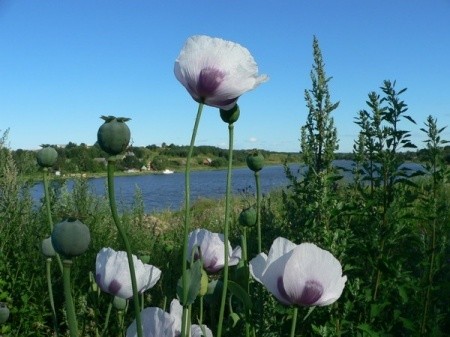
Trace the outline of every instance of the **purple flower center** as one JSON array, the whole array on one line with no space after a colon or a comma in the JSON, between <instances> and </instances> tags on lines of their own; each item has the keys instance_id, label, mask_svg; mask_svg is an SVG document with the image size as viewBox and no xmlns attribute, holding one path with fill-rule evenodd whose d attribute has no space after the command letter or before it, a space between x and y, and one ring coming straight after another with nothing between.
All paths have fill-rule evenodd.
<instances>
[{"instance_id":1,"label":"purple flower center","mask_svg":"<svg viewBox=\"0 0 450 337\"><path fill-rule=\"evenodd\" d=\"M280 294L286 301L290 303L295 304L302 306L310 306L317 302L321 297L323 293L323 286L319 282L314 280L310 280L306 281L302 293L296 296L289 296L286 292L284 285L283 278L279 277L277 281L277 287Z\"/></svg>"},{"instance_id":2,"label":"purple flower center","mask_svg":"<svg viewBox=\"0 0 450 337\"><path fill-rule=\"evenodd\" d=\"M225 75L222 71L214 68L203 68L200 72L197 84L196 91L200 98L204 99L211 96L215 94L215 92L224 79Z\"/></svg>"},{"instance_id":3,"label":"purple flower center","mask_svg":"<svg viewBox=\"0 0 450 337\"><path fill-rule=\"evenodd\" d=\"M113 279L111 283L109 284L108 288L108 292L111 294L116 295L118 293L122 286L117 280Z\"/></svg>"},{"instance_id":4,"label":"purple flower center","mask_svg":"<svg viewBox=\"0 0 450 337\"><path fill-rule=\"evenodd\" d=\"M305 286L302 293L300 297L295 303L299 304L300 305L311 305L318 301L322 295L324 290L322 285L318 282L314 280L310 280L306 281Z\"/></svg>"},{"instance_id":5,"label":"purple flower center","mask_svg":"<svg viewBox=\"0 0 450 337\"><path fill-rule=\"evenodd\" d=\"M208 271L212 273L214 273L221 269L216 267L218 260L219 259L215 256L208 261L204 261L204 268Z\"/></svg>"}]
</instances>

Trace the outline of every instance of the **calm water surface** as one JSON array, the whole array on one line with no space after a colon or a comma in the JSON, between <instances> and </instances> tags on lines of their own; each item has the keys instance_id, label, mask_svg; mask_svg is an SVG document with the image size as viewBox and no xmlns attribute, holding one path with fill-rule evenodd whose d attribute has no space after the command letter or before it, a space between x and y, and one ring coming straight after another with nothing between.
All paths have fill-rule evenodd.
<instances>
[{"instance_id":1,"label":"calm water surface","mask_svg":"<svg viewBox=\"0 0 450 337\"><path fill-rule=\"evenodd\" d=\"M115 177L116 200L123 207L130 206L133 202L137 189L140 189L146 212L158 211L167 209L176 210L181 208L184 203L184 189L185 177L184 172L176 172L172 174L155 174ZM221 198L225 196L226 178L227 170L218 170L196 171L191 173L191 202L203 197L210 198ZM287 186L289 182L285 175L284 166L265 166L260 172L261 189L263 194L277 188L282 188ZM245 191L252 194L256 193L254 173L247 168L235 168L232 174L232 192L236 195ZM94 178L88 180L92 192L97 195L107 195L106 178ZM33 187L32 192L33 197L37 202L43 195L43 184L38 184ZM69 180L67 183L69 191L73 185L73 181Z\"/></svg>"},{"instance_id":2,"label":"calm water surface","mask_svg":"<svg viewBox=\"0 0 450 337\"><path fill-rule=\"evenodd\" d=\"M146 212L166 210L178 210L184 205L184 185L185 181L184 172L177 172L172 174L155 174L128 176L120 176L115 178L116 199L119 208L126 208L132 205L138 188L140 190ZM200 198L221 198L225 197L226 178L227 170L217 170L197 171L191 172L191 203ZM289 183L282 165L264 167L260 172L261 189L263 194L267 193L275 189L285 188ZM235 168L232 174L232 193L236 195L244 192L254 195L256 192L254 172L246 168ZM106 178L95 178L87 180L93 193L100 196L107 195ZM43 184L36 184L31 191L35 202L39 203L43 195ZM334 160L334 166L342 168L351 169L354 162L347 160ZM402 165L412 172L424 169L421 165L412 163ZM291 173L299 175L299 165L290 165ZM347 181L352 180L352 174L347 171L340 171ZM73 186L73 181L68 179L67 184L69 191Z\"/></svg>"}]
</instances>

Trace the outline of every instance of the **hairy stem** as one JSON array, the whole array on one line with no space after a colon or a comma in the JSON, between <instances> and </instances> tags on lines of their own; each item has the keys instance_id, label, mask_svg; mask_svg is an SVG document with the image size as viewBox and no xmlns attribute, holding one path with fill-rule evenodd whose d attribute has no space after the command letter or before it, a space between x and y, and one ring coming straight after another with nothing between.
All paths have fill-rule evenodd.
<instances>
[{"instance_id":1,"label":"hairy stem","mask_svg":"<svg viewBox=\"0 0 450 337\"><path fill-rule=\"evenodd\" d=\"M224 235L224 258L223 281L223 287L222 291L221 302L218 324L217 337L221 337L222 333L222 326L223 324L226 299L228 285L229 247L229 221L231 191L231 177L232 173L233 151L234 124L228 124L229 134L229 138L228 165L226 187L225 212Z\"/></svg>"},{"instance_id":2,"label":"hairy stem","mask_svg":"<svg viewBox=\"0 0 450 337\"><path fill-rule=\"evenodd\" d=\"M107 330L108 324L109 326L109 321L112 308L113 304L114 297L112 297L112 299L109 304L107 310L104 326L101 335L101 337L105 336L105 334Z\"/></svg>"},{"instance_id":3,"label":"hairy stem","mask_svg":"<svg viewBox=\"0 0 450 337\"><path fill-rule=\"evenodd\" d=\"M115 162L116 158L113 157L108 160L108 187L109 201L112 214L115 223L119 233L125 246L126 250L130 273L133 295L133 301L134 305L136 322L137 332L137 337L143 337L143 331L141 321L139 296L137 286L135 271L131 249L131 247L125 231L121 225L116 205L115 198L114 178Z\"/></svg>"},{"instance_id":4,"label":"hairy stem","mask_svg":"<svg viewBox=\"0 0 450 337\"><path fill-rule=\"evenodd\" d=\"M49 225L50 231L51 234L53 230L53 221L51 213L51 208L49 190L48 173L48 169L44 167L43 172L43 176L44 194L46 207L47 219ZM62 262L60 257L57 253L56 258L61 272L62 274L63 269Z\"/></svg>"},{"instance_id":5,"label":"hairy stem","mask_svg":"<svg viewBox=\"0 0 450 337\"><path fill-rule=\"evenodd\" d=\"M295 334L297 322L298 311L298 307L294 307L293 310L292 318L291 327L290 337L295 337Z\"/></svg>"},{"instance_id":6,"label":"hairy stem","mask_svg":"<svg viewBox=\"0 0 450 337\"><path fill-rule=\"evenodd\" d=\"M257 205L256 203L257 209L257 225L258 245L258 254L262 252L262 242L261 221L261 194L260 177L259 170L254 173L256 185L256 189Z\"/></svg>"},{"instance_id":7,"label":"hairy stem","mask_svg":"<svg viewBox=\"0 0 450 337\"><path fill-rule=\"evenodd\" d=\"M50 305L51 307L54 326L54 328L56 336L59 336L59 330L58 323L55 306L54 301L52 286L51 275L51 265L52 259L47 257L46 262L46 276L48 289Z\"/></svg>"},{"instance_id":8,"label":"hairy stem","mask_svg":"<svg viewBox=\"0 0 450 337\"><path fill-rule=\"evenodd\" d=\"M188 335L187 326L188 326L187 321L189 314L188 306L186 304L188 295L187 272L188 237L190 228L190 167L196 136L204 104L200 102L198 108L193 130L188 154L186 162L185 173L185 203L184 226L183 236L182 271L182 297L183 313L182 318L181 337L185 337Z\"/></svg>"},{"instance_id":9,"label":"hairy stem","mask_svg":"<svg viewBox=\"0 0 450 337\"><path fill-rule=\"evenodd\" d=\"M78 326L72 294L71 289L71 278L70 273L72 262L71 260L63 260L63 282L65 301L65 306L68 322L70 337L79 337Z\"/></svg>"}]
</instances>

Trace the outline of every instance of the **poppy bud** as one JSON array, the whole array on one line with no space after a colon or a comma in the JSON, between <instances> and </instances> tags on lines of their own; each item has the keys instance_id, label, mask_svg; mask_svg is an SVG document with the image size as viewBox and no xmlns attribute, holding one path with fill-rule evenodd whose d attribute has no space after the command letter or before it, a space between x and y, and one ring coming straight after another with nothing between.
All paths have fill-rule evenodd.
<instances>
[{"instance_id":1,"label":"poppy bud","mask_svg":"<svg viewBox=\"0 0 450 337\"><path fill-rule=\"evenodd\" d=\"M220 109L220 114L221 118L225 123L232 124L237 121L240 115L240 110L238 104L236 104L232 109L228 110Z\"/></svg>"},{"instance_id":2,"label":"poppy bud","mask_svg":"<svg viewBox=\"0 0 450 337\"><path fill-rule=\"evenodd\" d=\"M38 163L40 167L46 168L51 167L56 163L58 155L57 151L52 147L44 147L37 152L36 157Z\"/></svg>"},{"instance_id":3,"label":"poppy bud","mask_svg":"<svg viewBox=\"0 0 450 337\"><path fill-rule=\"evenodd\" d=\"M56 253L54 249L51 241L51 237L49 237L41 241L41 251L44 256L48 257L52 257L56 255Z\"/></svg>"},{"instance_id":4,"label":"poppy bud","mask_svg":"<svg viewBox=\"0 0 450 337\"><path fill-rule=\"evenodd\" d=\"M95 278L91 270L89 273L90 290L93 292L97 292L98 290L98 286L95 280Z\"/></svg>"},{"instance_id":5,"label":"poppy bud","mask_svg":"<svg viewBox=\"0 0 450 337\"><path fill-rule=\"evenodd\" d=\"M110 155L117 155L125 151L130 141L131 135L129 128L125 122L129 121L129 118L109 116L102 116L101 118L106 121L100 127L98 131L97 136L98 143L101 149Z\"/></svg>"},{"instance_id":6,"label":"poppy bud","mask_svg":"<svg viewBox=\"0 0 450 337\"><path fill-rule=\"evenodd\" d=\"M68 219L55 225L51 238L53 246L56 252L68 258L76 257L84 253L88 248L90 241L90 232L88 227L80 221L75 219Z\"/></svg>"},{"instance_id":7,"label":"poppy bud","mask_svg":"<svg viewBox=\"0 0 450 337\"><path fill-rule=\"evenodd\" d=\"M259 151L255 150L247 156L246 161L247 165L249 169L255 172L259 171L263 168L264 164L264 157Z\"/></svg>"},{"instance_id":8,"label":"poppy bud","mask_svg":"<svg viewBox=\"0 0 450 337\"><path fill-rule=\"evenodd\" d=\"M257 216L256 211L253 207L250 207L245 209L240 213L239 218L239 224L246 227L250 227L255 225L257 220Z\"/></svg>"},{"instance_id":9,"label":"poppy bud","mask_svg":"<svg viewBox=\"0 0 450 337\"><path fill-rule=\"evenodd\" d=\"M204 296L207 292L208 290L208 276L205 270L202 267L201 272L201 282L199 294L200 296Z\"/></svg>"},{"instance_id":10,"label":"poppy bud","mask_svg":"<svg viewBox=\"0 0 450 337\"><path fill-rule=\"evenodd\" d=\"M113 306L118 310L125 310L127 305L127 300L122 298L118 296L114 296L113 302Z\"/></svg>"},{"instance_id":11,"label":"poppy bud","mask_svg":"<svg viewBox=\"0 0 450 337\"><path fill-rule=\"evenodd\" d=\"M1 302L0 303L0 324L2 324L8 320L10 312L8 308L5 303Z\"/></svg>"}]
</instances>

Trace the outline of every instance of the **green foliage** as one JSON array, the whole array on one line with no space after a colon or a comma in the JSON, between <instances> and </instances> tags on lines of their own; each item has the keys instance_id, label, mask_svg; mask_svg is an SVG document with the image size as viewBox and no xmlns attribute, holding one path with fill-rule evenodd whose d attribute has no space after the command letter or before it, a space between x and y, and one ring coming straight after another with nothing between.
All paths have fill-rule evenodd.
<instances>
[{"instance_id":1,"label":"green foliage","mask_svg":"<svg viewBox=\"0 0 450 337\"><path fill-rule=\"evenodd\" d=\"M326 238L330 220L340 208L340 204L333 195L335 182L340 177L335 174L332 165L334 157L334 151L338 149L337 138L337 133L331 113L340 103L331 103L328 84L332 77L326 77L322 55L317 38L313 38L313 51L314 63L311 73L312 89L305 91L305 98L308 111L306 124L301 128L301 152L305 170L301 179L286 167L287 175L291 183L291 192L284 195L286 207L286 217L291 226L291 237L300 240L308 240L321 244L330 241ZM310 229L323 227L323 230L314 231Z\"/></svg>"},{"instance_id":2,"label":"green foliage","mask_svg":"<svg viewBox=\"0 0 450 337\"><path fill-rule=\"evenodd\" d=\"M319 151L308 151L309 155L303 157L310 170L301 169L302 178L287 170L291 183L288 190L283 192L284 207L281 215L270 208L263 212L264 222L268 222L270 229L263 231L275 238L280 233L290 238L297 238L298 242L312 241L329 250L344 263L344 272L348 277L346 288L340 300L328 308L314 312L310 318L311 322L303 327L303 335L337 336L343 334L354 336L441 336L449 332L445 322L450 313L437 294L448 292L442 277L449 274L449 268L442 264L448 251L449 218L448 187L448 170L444 160L446 141L442 140L441 133L446 128L438 128L436 121L430 116L422 129L427 135L426 148L419 153L429 175L421 178L417 172L412 174L400 168L406 157L403 151L416 148L410 139L411 133L403 128L404 122L416 123L407 113L408 107L401 98L407 89L396 90L394 82L384 81L380 94L371 91L367 103L368 109L359 111L356 123L361 129L354 147L354 157L356 164L353 170L355 180L349 184L337 184L337 178L331 170L321 169L315 164L320 160ZM322 134L303 133L302 148L317 149L318 140L333 139L333 134L327 134L323 128ZM266 305L265 312L277 318L276 307ZM313 125L310 118L303 130ZM313 78L313 88L318 82Z\"/></svg>"},{"instance_id":3,"label":"green foliage","mask_svg":"<svg viewBox=\"0 0 450 337\"><path fill-rule=\"evenodd\" d=\"M107 155L96 142L91 146L84 143L78 144L70 142L64 146L46 144L42 146L50 146L55 148L58 154L57 162L50 168L50 172L60 171L62 176L70 176L74 174L100 174L106 172ZM142 147L129 146L122 160L117 161L117 171L135 170L139 171L156 159L161 165L156 164L155 166L176 169L183 167L189 146L180 146L172 144L160 147L153 145ZM199 146L194 148L193 168L226 168L227 150L212 146ZM40 169L37 164L35 151L18 149L11 151L18 173L22 176L40 178ZM286 161L290 162L297 161L299 156L295 153L272 152L259 150L265 156L267 164L280 164ZM233 157L234 165L239 166L244 166L249 150L236 150Z\"/></svg>"},{"instance_id":4,"label":"green foliage","mask_svg":"<svg viewBox=\"0 0 450 337\"><path fill-rule=\"evenodd\" d=\"M152 160L151 165L152 169L158 171L162 171L167 168L168 164L168 161L166 157L164 156L157 156Z\"/></svg>"},{"instance_id":5,"label":"green foliage","mask_svg":"<svg viewBox=\"0 0 450 337\"><path fill-rule=\"evenodd\" d=\"M211 161L211 166L216 168L225 167L226 167L227 163L227 160L224 158L218 158Z\"/></svg>"},{"instance_id":6,"label":"green foliage","mask_svg":"<svg viewBox=\"0 0 450 337\"><path fill-rule=\"evenodd\" d=\"M301 147L303 162L310 167L309 175L331 170L331 165L334 158L334 153L338 148L337 137L337 133L331 113L334 110L338 107L339 102L332 104L328 87L328 83L332 78L326 76L322 55L317 38L314 36L313 47L314 64L311 73L312 89L305 91L305 98L308 111L306 124L301 128Z\"/></svg>"}]
</instances>

